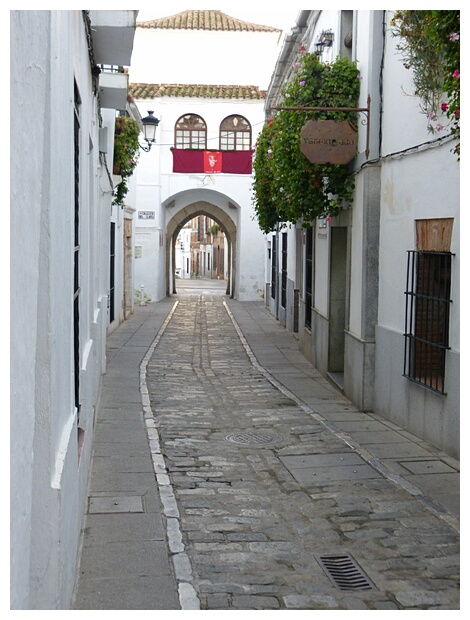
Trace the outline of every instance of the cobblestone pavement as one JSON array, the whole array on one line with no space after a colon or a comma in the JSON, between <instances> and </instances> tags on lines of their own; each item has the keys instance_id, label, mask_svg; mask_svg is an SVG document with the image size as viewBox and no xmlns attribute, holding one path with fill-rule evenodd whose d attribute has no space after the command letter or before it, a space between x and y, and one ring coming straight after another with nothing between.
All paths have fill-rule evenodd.
<instances>
[{"instance_id":1,"label":"cobblestone pavement","mask_svg":"<svg viewBox=\"0 0 470 620\"><path fill-rule=\"evenodd\" d=\"M156 429L154 456L180 594L187 592L195 608L215 610L324 609L336 610L459 609L459 534L420 501L382 475L305 410L275 387L251 362L221 297L194 294L180 297L165 328L148 359L146 381Z\"/></svg>"}]
</instances>

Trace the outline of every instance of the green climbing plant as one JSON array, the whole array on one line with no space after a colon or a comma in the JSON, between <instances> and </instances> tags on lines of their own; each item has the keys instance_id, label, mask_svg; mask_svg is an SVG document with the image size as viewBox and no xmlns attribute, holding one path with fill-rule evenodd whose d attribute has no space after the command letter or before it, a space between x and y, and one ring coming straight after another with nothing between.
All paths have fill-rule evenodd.
<instances>
[{"instance_id":1,"label":"green climbing plant","mask_svg":"<svg viewBox=\"0 0 470 620\"><path fill-rule=\"evenodd\" d=\"M253 193L252 197L256 219L262 231L267 232L274 230L279 223L311 222L316 216L330 217L336 215L344 202L352 202L354 182L345 165L312 163L300 152L300 130L309 119L322 120L347 120L357 124L357 113L341 111L307 111L279 110L265 124L255 145ZM302 47L295 63L293 76L283 87L283 107L357 107L360 87L359 73L356 65L347 59L341 58L330 64L320 63L316 55L305 51Z\"/></svg>"}]
</instances>

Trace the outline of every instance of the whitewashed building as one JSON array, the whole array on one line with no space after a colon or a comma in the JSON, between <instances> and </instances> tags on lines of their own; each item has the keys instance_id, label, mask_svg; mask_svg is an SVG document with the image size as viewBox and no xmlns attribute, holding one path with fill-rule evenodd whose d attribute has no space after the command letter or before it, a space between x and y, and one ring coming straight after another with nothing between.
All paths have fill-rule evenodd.
<instances>
[{"instance_id":1,"label":"whitewashed building","mask_svg":"<svg viewBox=\"0 0 470 620\"><path fill-rule=\"evenodd\" d=\"M412 72L406 69L397 48L398 40L390 34L393 11L339 10L324 11L304 10L297 15L297 35L285 40L267 93L266 116L270 118L273 108L282 104L280 88L293 74L293 64L301 47L320 55L321 62L330 62L340 55L358 63L361 85L358 107L366 108L370 96L370 111L359 125L357 156L349 166L355 181L354 201L329 221L318 218L305 228L298 224L267 235L266 260L267 304L275 316L290 330L298 334L301 349L323 374L328 377L362 410L376 412L455 457L459 457L459 318L460 314L459 165L454 150L456 143L449 131L430 135L412 82ZM417 295L418 270L434 271L444 298L444 318L427 310L424 319L430 334L439 327L444 348L437 369L430 353L427 361L418 359L418 342L426 338L419 331L415 308L406 303ZM430 335L424 346L430 351L436 344ZM330 34L328 46L319 45L325 33Z\"/></svg>"},{"instance_id":2,"label":"whitewashed building","mask_svg":"<svg viewBox=\"0 0 470 620\"><path fill-rule=\"evenodd\" d=\"M105 349L106 332L122 313L110 316L110 263L113 229L117 237L113 255L117 264L123 263L123 249L116 232L124 226L124 215L112 207L114 183L112 171L115 111L127 109L128 76L121 72L110 73L103 67L130 65L137 11L11 11L10 59L11 131L10 178L11 302L10 540L11 609L50 610L69 609L75 583L80 534L86 503L96 408L98 404L101 377L106 368ZM124 290L122 269L116 270L115 308L121 308Z\"/></svg>"},{"instance_id":3,"label":"whitewashed building","mask_svg":"<svg viewBox=\"0 0 470 620\"><path fill-rule=\"evenodd\" d=\"M221 226L228 243L228 294L242 300L260 299L264 294L264 238L253 218L251 195L251 151L264 120L264 85L268 83L279 49L280 31L271 27L247 23L218 11L191 10L175 15L137 24L135 47L130 75L132 96L143 117L151 110L159 121L157 142L136 169L135 260L135 284L154 302L176 291L175 271L178 267L175 255L178 234L186 222L200 214L205 214ZM209 157L216 155L219 162L214 169L204 158L204 153ZM167 56L171 49L171 62L152 62Z\"/></svg>"}]
</instances>

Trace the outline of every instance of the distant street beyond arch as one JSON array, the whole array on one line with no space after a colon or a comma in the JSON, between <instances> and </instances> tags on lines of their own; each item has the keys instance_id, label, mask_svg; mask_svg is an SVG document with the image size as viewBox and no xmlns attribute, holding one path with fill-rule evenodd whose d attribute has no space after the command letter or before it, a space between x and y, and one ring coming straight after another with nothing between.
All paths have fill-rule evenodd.
<instances>
[{"instance_id":1,"label":"distant street beyond arch","mask_svg":"<svg viewBox=\"0 0 470 620\"><path fill-rule=\"evenodd\" d=\"M226 281L208 278L195 278L191 279L176 279L176 294L182 296L194 296L202 297L207 300L213 297L219 297L226 296Z\"/></svg>"}]
</instances>

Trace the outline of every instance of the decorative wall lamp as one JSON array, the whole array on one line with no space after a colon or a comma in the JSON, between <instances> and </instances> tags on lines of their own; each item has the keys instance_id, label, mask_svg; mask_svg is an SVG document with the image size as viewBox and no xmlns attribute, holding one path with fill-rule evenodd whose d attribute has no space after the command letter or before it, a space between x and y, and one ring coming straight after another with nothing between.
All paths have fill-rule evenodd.
<instances>
[{"instance_id":1,"label":"decorative wall lamp","mask_svg":"<svg viewBox=\"0 0 470 620\"><path fill-rule=\"evenodd\" d=\"M316 42L314 45L314 52L317 56L321 56L323 52L325 47L331 47L334 39L334 35L332 30L323 30L318 37Z\"/></svg>"},{"instance_id":2,"label":"decorative wall lamp","mask_svg":"<svg viewBox=\"0 0 470 620\"><path fill-rule=\"evenodd\" d=\"M318 37L318 38L314 45L314 52L317 56L321 56L323 52L324 47L320 37Z\"/></svg>"},{"instance_id":3,"label":"decorative wall lamp","mask_svg":"<svg viewBox=\"0 0 470 620\"><path fill-rule=\"evenodd\" d=\"M142 119L144 138L147 143L147 146L143 146L139 144L140 147L143 151L148 152L150 151L151 147L156 141L155 136L157 127L160 121L153 115L153 111L148 111L148 116Z\"/></svg>"}]
</instances>

